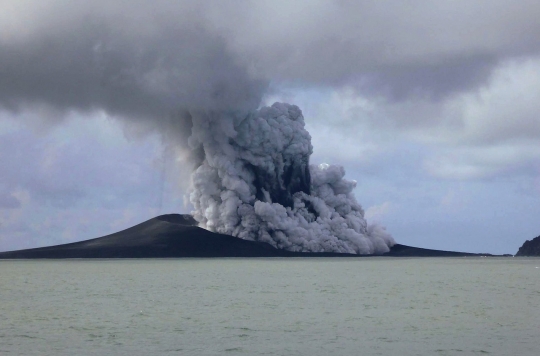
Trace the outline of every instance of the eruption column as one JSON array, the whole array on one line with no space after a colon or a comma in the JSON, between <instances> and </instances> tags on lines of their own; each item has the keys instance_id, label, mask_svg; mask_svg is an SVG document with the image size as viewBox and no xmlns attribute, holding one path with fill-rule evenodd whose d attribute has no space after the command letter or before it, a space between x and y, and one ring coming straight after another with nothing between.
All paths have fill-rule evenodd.
<instances>
[{"instance_id":1,"label":"eruption column","mask_svg":"<svg viewBox=\"0 0 540 356\"><path fill-rule=\"evenodd\" d=\"M266 242L278 248L294 251L323 252L338 252L360 254L385 253L394 243L393 239L380 225L367 225L363 210L352 193L357 182L344 179L345 172L344 167L324 164L309 166L309 158L313 151L310 134L306 131L301 110L296 106L283 103L276 103L270 107L265 107L253 112L192 112L193 129L188 144L194 149L204 153L202 161L193 173L190 200L194 207L194 216L201 226L213 231L246 239Z\"/></svg>"}]
</instances>

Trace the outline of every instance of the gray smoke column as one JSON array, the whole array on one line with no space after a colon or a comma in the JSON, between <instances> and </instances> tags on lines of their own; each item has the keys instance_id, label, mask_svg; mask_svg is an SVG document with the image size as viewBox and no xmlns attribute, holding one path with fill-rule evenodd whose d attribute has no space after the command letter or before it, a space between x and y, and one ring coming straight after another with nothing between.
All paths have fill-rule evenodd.
<instances>
[{"instance_id":1,"label":"gray smoke column","mask_svg":"<svg viewBox=\"0 0 540 356\"><path fill-rule=\"evenodd\" d=\"M353 194L355 182L344 179L344 168L336 166L310 166L311 144L301 111L295 106L279 104L257 110L271 82L297 82L309 85L328 85L355 76L351 65L356 59L339 64L335 56L313 55L309 47L326 48L325 42L312 41L322 35L305 27L307 37L299 36L272 37L282 25L273 21L276 16L294 28L303 22L290 21L288 13L278 6L274 9L275 15L270 17L265 5L258 1L232 2L199 1L43 0L0 1L0 111L24 118L24 112L35 112L45 123L58 124L70 113L91 116L97 112L122 121L129 131L159 131L166 146L174 146L176 152L189 153L195 163L190 198L195 208L194 217L207 229L248 239L268 242L279 248L298 251L329 251L359 253L379 253L387 251L394 241L381 227L368 225ZM339 4L330 4L339 22L348 11ZM321 13L327 13L327 5L320 3ZM340 47L332 53L349 53ZM321 27L315 17L309 22ZM313 4L306 2L303 6L310 9ZM270 31L264 30L269 23L273 26ZM329 44L336 43L331 34Z\"/></svg>"},{"instance_id":2,"label":"gray smoke column","mask_svg":"<svg viewBox=\"0 0 540 356\"><path fill-rule=\"evenodd\" d=\"M294 251L323 252L338 252L360 254L385 253L394 243L393 239L380 225L367 225L362 208L357 202L352 192L357 182L344 179L345 172L344 167L324 164L308 165L313 150L309 133L305 130L303 114L297 106L281 103L276 104L250 112L237 111L192 113L193 128L189 143L193 149L204 153L202 161L193 174L190 200L195 208L194 216L201 226L210 230L246 239L266 242L278 248Z\"/></svg>"}]
</instances>

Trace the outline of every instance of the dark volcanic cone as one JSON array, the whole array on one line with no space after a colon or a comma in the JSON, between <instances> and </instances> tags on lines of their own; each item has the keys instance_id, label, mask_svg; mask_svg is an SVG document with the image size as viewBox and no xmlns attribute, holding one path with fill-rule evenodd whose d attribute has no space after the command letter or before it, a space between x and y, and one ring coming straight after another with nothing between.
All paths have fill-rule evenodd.
<instances>
[{"instance_id":1,"label":"dark volcanic cone","mask_svg":"<svg viewBox=\"0 0 540 356\"><path fill-rule=\"evenodd\" d=\"M195 226L196 222L190 215L184 215L171 214L157 217L122 231L102 237L79 242L47 247L0 253L0 258L154 258L177 257L258 257L277 256L279 251L267 244L243 240L230 236L213 233Z\"/></svg>"}]
</instances>

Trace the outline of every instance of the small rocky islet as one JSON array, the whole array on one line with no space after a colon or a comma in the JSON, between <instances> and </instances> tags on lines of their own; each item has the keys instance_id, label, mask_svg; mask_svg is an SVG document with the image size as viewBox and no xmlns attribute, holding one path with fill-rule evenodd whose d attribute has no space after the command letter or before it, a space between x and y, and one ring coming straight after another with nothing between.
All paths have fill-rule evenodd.
<instances>
[{"instance_id":1,"label":"small rocky islet","mask_svg":"<svg viewBox=\"0 0 540 356\"><path fill-rule=\"evenodd\" d=\"M519 249L515 256L540 256L540 236L538 236L530 240L526 240L522 246Z\"/></svg>"}]
</instances>

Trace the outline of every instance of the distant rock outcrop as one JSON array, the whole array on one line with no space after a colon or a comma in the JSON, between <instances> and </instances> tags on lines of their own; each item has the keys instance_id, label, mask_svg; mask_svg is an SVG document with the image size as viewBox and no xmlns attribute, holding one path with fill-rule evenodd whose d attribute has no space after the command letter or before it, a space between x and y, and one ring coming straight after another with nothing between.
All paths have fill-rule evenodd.
<instances>
[{"instance_id":1,"label":"distant rock outcrop","mask_svg":"<svg viewBox=\"0 0 540 356\"><path fill-rule=\"evenodd\" d=\"M540 256L540 236L537 237L531 240L526 240L524 244L521 246L516 254L516 256Z\"/></svg>"}]
</instances>

